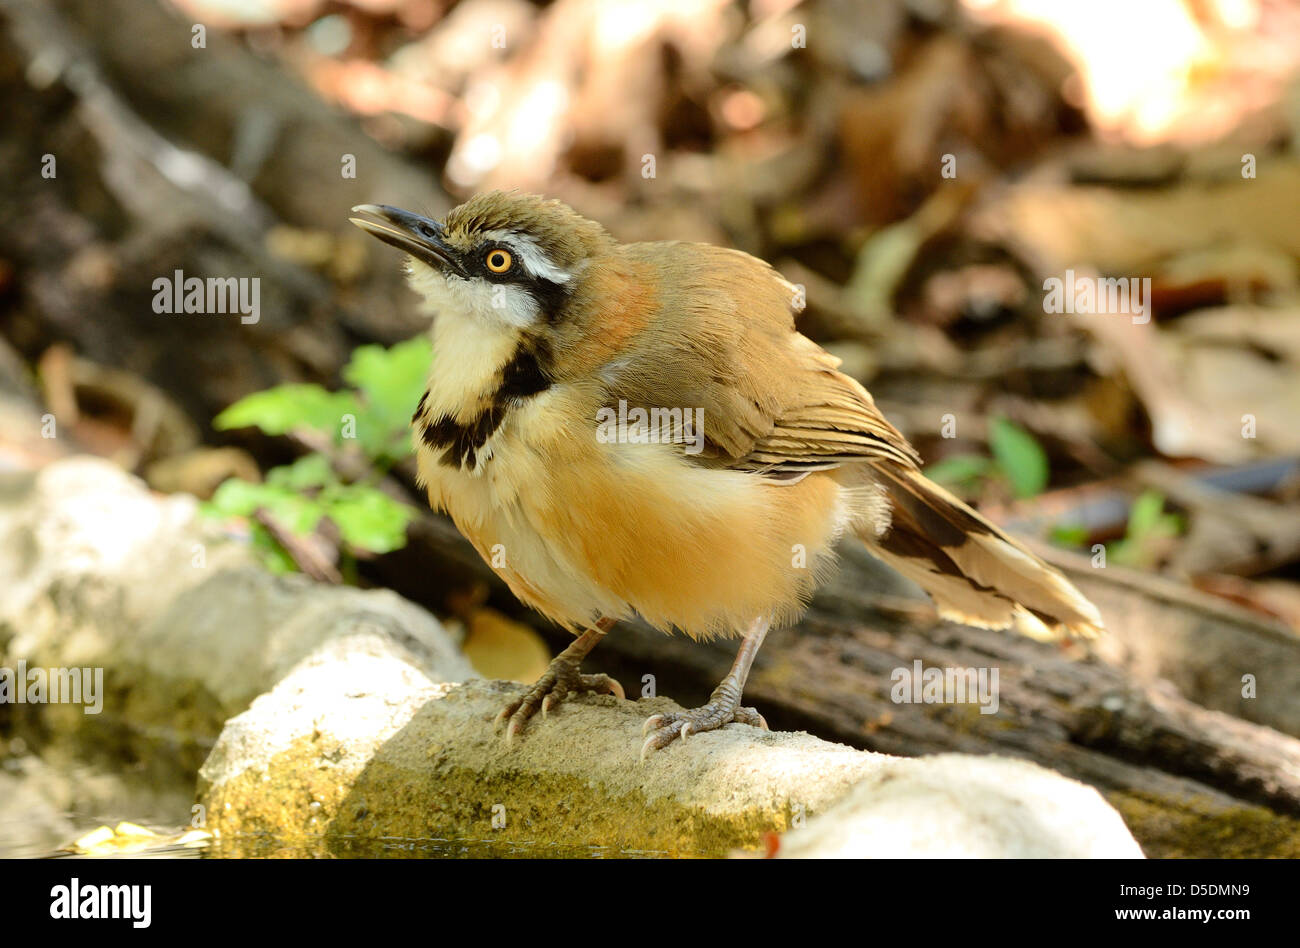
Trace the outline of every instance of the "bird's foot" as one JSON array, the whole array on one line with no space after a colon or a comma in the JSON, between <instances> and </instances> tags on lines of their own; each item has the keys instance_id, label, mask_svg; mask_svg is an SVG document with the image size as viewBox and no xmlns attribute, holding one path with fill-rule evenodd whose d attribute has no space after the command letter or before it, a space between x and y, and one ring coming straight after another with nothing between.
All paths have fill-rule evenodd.
<instances>
[{"instance_id":1,"label":"bird's foot","mask_svg":"<svg viewBox=\"0 0 1300 948\"><path fill-rule=\"evenodd\" d=\"M677 739L686 740L689 735L717 729L729 723L747 724L767 730L768 726L764 718L755 708L739 706L739 688L728 689L725 682L711 696L709 702L701 707L684 711L655 714L647 719L643 727L643 734L650 733L642 747L640 757L644 761L650 752L661 749Z\"/></svg>"},{"instance_id":2,"label":"bird's foot","mask_svg":"<svg viewBox=\"0 0 1300 948\"><path fill-rule=\"evenodd\" d=\"M625 693L618 681L603 673L586 674L579 671L579 661L561 652L551 663L539 679L523 695L509 703L496 718L496 723L506 722L505 740L509 744L520 733L527 722L540 709L543 717L569 694L580 692L608 693L624 699Z\"/></svg>"}]
</instances>

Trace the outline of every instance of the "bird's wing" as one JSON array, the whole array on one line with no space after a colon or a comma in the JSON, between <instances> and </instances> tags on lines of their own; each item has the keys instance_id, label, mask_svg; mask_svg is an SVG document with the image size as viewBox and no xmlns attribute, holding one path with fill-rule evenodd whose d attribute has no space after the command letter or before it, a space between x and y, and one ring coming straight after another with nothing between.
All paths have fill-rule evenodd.
<instances>
[{"instance_id":1,"label":"bird's wing","mask_svg":"<svg viewBox=\"0 0 1300 948\"><path fill-rule=\"evenodd\" d=\"M626 399L630 405L700 408L707 451L700 457L703 462L769 472L798 472L852 462L889 460L915 469L919 456L898 430L885 419L864 387L838 370L840 360L794 330L794 315L802 308L800 291L764 262L744 253L698 244L631 245L660 268L661 298L657 316L629 347L609 381L611 397ZM638 249L654 246L653 254Z\"/></svg>"},{"instance_id":2,"label":"bird's wing","mask_svg":"<svg viewBox=\"0 0 1300 948\"><path fill-rule=\"evenodd\" d=\"M837 370L840 360L796 332L781 358L798 385L773 418L773 430L757 439L746 454L736 460L736 466L781 470L801 470L838 463L867 460L891 460L910 468L917 467L920 458L904 437L880 412L868 391L855 380Z\"/></svg>"}]
</instances>

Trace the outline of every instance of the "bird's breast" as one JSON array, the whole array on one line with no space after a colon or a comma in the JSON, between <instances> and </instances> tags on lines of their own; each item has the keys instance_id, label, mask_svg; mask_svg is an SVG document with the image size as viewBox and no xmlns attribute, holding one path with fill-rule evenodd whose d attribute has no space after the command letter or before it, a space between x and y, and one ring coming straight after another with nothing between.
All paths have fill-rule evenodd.
<instances>
[{"instance_id":1,"label":"bird's breast","mask_svg":"<svg viewBox=\"0 0 1300 948\"><path fill-rule=\"evenodd\" d=\"M598 615L625 616L635 611L660 628L679 628L696 635L729 634L761 614L786 619L797 613L847 516L840 486L830 477L814 473L796 484L778 484L756 474L700 465L685 455L680 445L610 441L596 436L597 395L580 385L558 384L510 406L478 451L475 467L444 465L434 449L422 447L419 467L434 506L448 511L457 525L521 599L569 628L580 628Z\"/></svg>"}]
</instances>

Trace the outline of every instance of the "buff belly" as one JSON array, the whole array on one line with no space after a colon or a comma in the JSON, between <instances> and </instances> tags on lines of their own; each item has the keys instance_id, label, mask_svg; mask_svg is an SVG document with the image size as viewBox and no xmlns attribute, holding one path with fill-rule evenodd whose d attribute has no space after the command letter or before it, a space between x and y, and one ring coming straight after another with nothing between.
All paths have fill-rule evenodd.
<instances>
[{"instance_id":1,"label":"buff belly","mask_svg":"<svg viewBox=\"0 0 1300 948\"><path fill-rule=\"evenodd\" d=\"M832 475L817 472L796 483L783 484L755 474L705 467L689 461L676 445L599 443L585 418L568 427L555 421L567 416L563 392L551 392L514 412L492 439L489 459L473 472L440 464L435 453L422 450L418 464L433 507L447 510L463 533L521 600L572 631L586 627L601 615L625 619L634 611L665 632L676 628L696 637L737 634L757 617L767 615L778 625L796 618L830 563L832 544L855 517L853 494Z\"/></svg>"}]
</instances>

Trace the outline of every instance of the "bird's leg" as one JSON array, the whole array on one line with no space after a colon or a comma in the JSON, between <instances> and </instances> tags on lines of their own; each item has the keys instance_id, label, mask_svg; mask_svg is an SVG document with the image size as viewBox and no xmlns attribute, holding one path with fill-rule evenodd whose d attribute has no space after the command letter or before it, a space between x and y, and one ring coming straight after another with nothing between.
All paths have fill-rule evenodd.
<instances>
[{"instance_id":1,"label":"bird's leg","mask_svg":"<svg viewBox=\"0 0 1300 948\"><path fill-rule=\"evenodd\" d=\"M642 732L653 731L642 746L641 755L643 761L648 753L666 746L678 738L685 740L689 734L716 729L733 722L751 725L767 729L766 721L755 709L739 706L743 689L754 659L768 631L770 620L765 617L755 621L745 635L731 669L712 693L708 702L702 707L685 711L656 714L647 719Z\"/></svg>"},{"instance_id":2,"label":"bird's leg","mask_svg":"<svg viewBox=\"0 0 1300 948\"><path fill-rule=\"evenodd\" d=\"M523 695L509 703L497 717L497 722L507 721L506 738L508 744L520 732L528 720L540 709L545 718L549 710L571 692L591 691L614 694L621 698L625 697L623 689L616 680L604 674L584 674L579 671L579 664L615 624L614 618L602 617L553 659L545 672Z\"/></svg>"}]
</instances>

